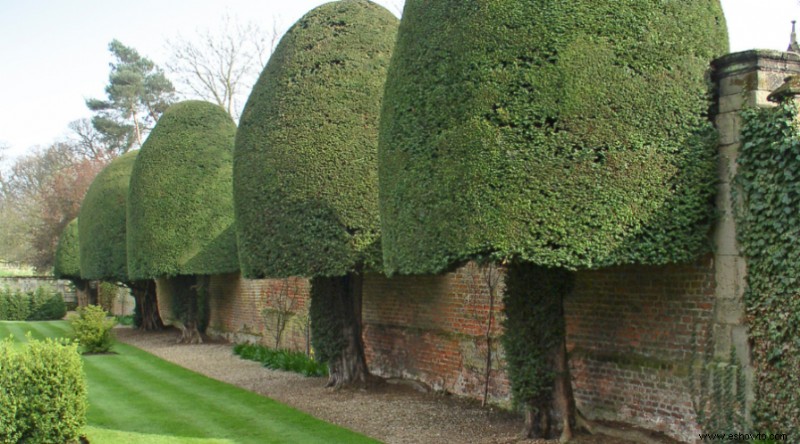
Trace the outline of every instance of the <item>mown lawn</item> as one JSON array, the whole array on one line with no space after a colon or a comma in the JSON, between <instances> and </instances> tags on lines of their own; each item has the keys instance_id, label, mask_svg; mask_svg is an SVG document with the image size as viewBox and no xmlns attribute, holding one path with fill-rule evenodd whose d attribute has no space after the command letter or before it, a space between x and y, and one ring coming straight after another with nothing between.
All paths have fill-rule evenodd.
<instances>
[{"instance_id":1,"label":"mown lawn","mask_svg":"<svg viewBox=\"0 0 800 444\"><path fill-rule=\"evenodd\" d=\"M88 412L86 434L91 443L149 443L161 444L184 443L199 444L226 443L373 443L377 441L320 420L270 399L189 371L128 345L116 344L113 350L118 354L84 356L84 366L88 381L90 407ZM0 339L11 335L23 342L29 330L34 338L69 336L70 326L64 321L50 322L0 322Z\"/></svg>"}]
</instances>

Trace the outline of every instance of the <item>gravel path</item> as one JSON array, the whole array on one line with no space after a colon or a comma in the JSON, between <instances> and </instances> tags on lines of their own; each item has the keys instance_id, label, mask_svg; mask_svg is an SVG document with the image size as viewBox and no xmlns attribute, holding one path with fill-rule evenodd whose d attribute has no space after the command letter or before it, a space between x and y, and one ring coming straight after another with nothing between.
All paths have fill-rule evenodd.
<instances>
[{"instance_id":1,"label":"gravel path","mask_svg":"<svg viewBox=\"0 0 800 444\"><path fill-rule=\"evenodd\" d=\"M198 345L179 345L175 343L177 336L176 331L155 332L142 332L129 328L117 328L118 339L193 371L275 399L324 420L364 434L389 444L424 443L474 443L479 444L536 443L548 441L518 440L522 424L520 417L494 408L482 408L475 402L449 396L421 393L402 385L384 384L368 391L325 389L325 378L308 378L292 373L267 369L255 362L243 360L232 354L232 344L214 342ZM576 439L575 444L621 444L627 442L595 436Z\"/></svg>"}]
</instances>

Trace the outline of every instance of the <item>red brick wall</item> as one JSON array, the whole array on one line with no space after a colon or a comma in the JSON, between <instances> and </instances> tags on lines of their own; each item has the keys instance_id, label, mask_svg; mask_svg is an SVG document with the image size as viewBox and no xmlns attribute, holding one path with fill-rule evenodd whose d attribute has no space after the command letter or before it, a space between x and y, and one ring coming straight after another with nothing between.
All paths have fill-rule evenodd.
<instances>
[{"instance_id":1,"label":"red brick wall","mask_svg":"<svg viewBox=\"0 0 800 444\"><path fill-rule=\"evenodd\" d=\"M706 344L710 338L714 295L714 267L712 259L707 258L690 265L658 267L631 266L578 273L574 292L565 301L570 358L576 402L580 410L589 418L619 420L662 431L676 438L691 442L697 435L690 377L697 373L691 366L699 362L705 349L695 344ZM434 389L479 399L483 396L487 345L485 334L490 311L490 294L483 268L470 264L453 272L439 276L399 276L388 278L378 275L367 275L364 280L363 305L364 340L369 367L374 374L389 378L410 378L424 383ZM229 275L212 280L211 328L233 340L259 340L271 346L273 324L267 322L260 312L272 303L286 283L280 280L250 281ZM501 278L495 292L491 333L493 354L489 393L490 402L509 405L509 389L498 338L502 331L502 282ZM301 313L305 310L308 293L308 281L296 279L290 281ZM284 345L299 350L305 348L305 336L295 323L292 331L288 328Z\"/></svg>"},{"instance_id":2,"label":"red brick wall","mask_svg":"<svg viewBox=\"0 0 800 444\"><path fill-rule=\"evenodd\" d=\"M565 302L565 307L574 391L578 408L590 417L623 421L662 431L678 439L693 442L697 436L696 416L692 401L693 385L691 380L700 370L693 366L701 362L711 337L715 284L713 260L709 257L689 265L658 267L632 266L578 273L575 292Z\"/></svg>"},{"instance_id":3,"label":"red brick wall","mask_svg":"<svg viewBox=\"0 0 800 444\"><path fill-rule=\"evenodd\" d=\"M210 287L210 308L209 333L215 336L223 337L233 342L253 342L275 347L276 322L279 315L277 311L290 310L296 314L292 316L286 316L286 325L279 347L302 351L306 349L307 306L309 285L307 280L299 278L258 280L241 279L240 274L212 275Z\"/></svg>"},{"instance_id":4,"label":"red brick wall","mask_svg":"<svg viewBox=\"0 0 800 444\"><path fill-rule=\"evenodd\" d=\"M454 272L440 276L400 276L389 278L377 275L367 275L364 281L363 314L365 346L370 369L374 373L387 378L410 378L423 382L435 390L442 390L465 396L482 397L485 379L487 344L485 336L488 323L490 299L486 280L480 269L472 263ZM502 282L497 287L493 312L493 326L491 331L493 358L489 392L491 401L508 401L508 383L502 363L497 361L502 354L497 337L500 333Z\"/></svg>"}]
</instances>

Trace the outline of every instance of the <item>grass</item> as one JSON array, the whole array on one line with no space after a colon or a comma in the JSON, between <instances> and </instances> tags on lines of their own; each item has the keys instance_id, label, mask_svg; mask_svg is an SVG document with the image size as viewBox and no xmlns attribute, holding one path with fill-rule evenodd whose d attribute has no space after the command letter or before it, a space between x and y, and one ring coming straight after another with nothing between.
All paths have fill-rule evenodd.
<instances>
[{"instance_id":1,"label":"grass","mask_svg":"<svg viewBox=\"0 0 800 444\"><path fill-rule=\"evenodd\" d=\"M13 265L6 263L0 262L0 277L24 277L35 276L38 274L32 267L26 266L19 266Z\"/></svg>"},{"instance_id":2,"label":"grass","mask_svg":"<svg viewBox=\"0 0 800 444\"><path fill-rule=\"evenodd\" d=\"M206 377L165 361L134 347L117 343L112 350L118 354L84 356L84 367L88 381L90 407L87 416L88 426L84 432L92 444L112 443L201 444L277 443L376 443L372 439L337 426L329 424L270 399ZM26 332L37 338L69 336L70 326L64 321L44 322L0 322L0 338L12 335L19 341L24 341Z\"/></svg>"}]
</instances>

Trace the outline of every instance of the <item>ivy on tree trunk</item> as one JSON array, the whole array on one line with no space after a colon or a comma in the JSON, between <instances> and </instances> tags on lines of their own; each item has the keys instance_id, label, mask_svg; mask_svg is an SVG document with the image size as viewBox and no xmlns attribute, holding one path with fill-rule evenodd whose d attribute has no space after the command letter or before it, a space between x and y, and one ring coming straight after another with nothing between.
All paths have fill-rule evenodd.
<instances>
[{"instance_id":1,"label":"ivy on tree trunk","mask_svg":"<svg viewBox=\"0 0 800 444\"><path fill-rule=\"evenodd\" d=\"M363 277L360 273L350 273L344 276L332 277L316 277L311 280L311 302L310 309L312 340L315 356L319 361L327 363L329 368L329 380L326 386L338 388L349 386L362 386L366 384L369 373L365 358L361 324L362 285Z\"/></svg>"},{"instance_id":2,"label":"ivy on tree trunk","mask_svg":"<svg viewBox=\"0 0 800 444\"><path fill-rule=\"evenodd\" d=\"M561 269L551 269L526 263L516 263L509 266L507 275L504 302L506 318L502 340L505 351L512 391L515 401L525 412L525 426L524 435L529 438L540 438L551 439L560 437L561 442L570 441L575 423L575 406L568 366L566 348L566 333L563 302L565 296L571 291L574 280L574 273Z\"/></svg>"},{"instance_id":3,"label":"ivy on tree trunk","mask_svg":"<svg viewBox=\"0 0 800 444\"><path fill-rule=\"evenodd\" d=\"M180 275L170 278L174 294L174 312L179 322L178 326L181 330L181 335L178 342L188 344L198 344L203 342L201 334L205 330L208 320L208 289L209 277L204 275Z\"/></svg>"}]
</instances>

